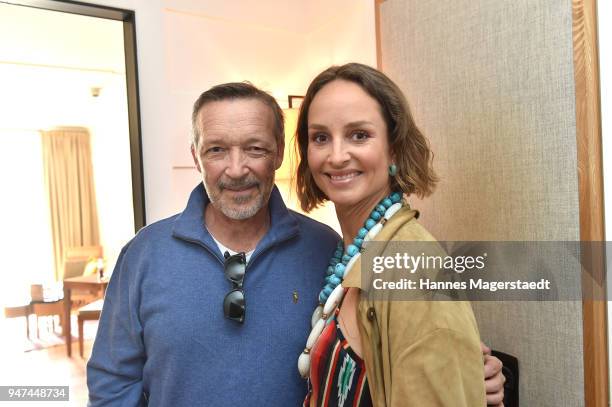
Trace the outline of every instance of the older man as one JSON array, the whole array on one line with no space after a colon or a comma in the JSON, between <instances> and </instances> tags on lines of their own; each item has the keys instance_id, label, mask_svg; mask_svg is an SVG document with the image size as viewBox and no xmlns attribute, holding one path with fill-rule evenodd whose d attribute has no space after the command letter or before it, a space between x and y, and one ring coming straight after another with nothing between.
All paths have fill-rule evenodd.
<instances>
[{"instance_id":1,"label":"older man","mask_svg":"<svg viewBox=\"0 0 612 407\"><path fill-rule=\"evenodd\" d=\"M296 358L302 350L326 267L339 238L330 228L287 209L274 185L274 171L281 166L284 146L282 112L273 97L246 83L231 83L214 87L201 95L194 105L192 120L194 135L191 151L198 170L203 174L203 183L194 189L182 214L146 226L123 249L109 285L92 356L88 364L88 382L91 406L227 406L298 406L306 395L306 385L296 369ZM491 375L500 379L499 368L494 362Z\"/></svg>"}]
</instances>

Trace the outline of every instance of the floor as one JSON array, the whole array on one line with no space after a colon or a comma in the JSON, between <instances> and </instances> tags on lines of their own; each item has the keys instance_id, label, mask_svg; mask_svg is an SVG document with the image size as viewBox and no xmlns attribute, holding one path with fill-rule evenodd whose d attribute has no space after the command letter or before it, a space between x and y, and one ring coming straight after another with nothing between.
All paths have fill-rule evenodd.
<instances>
[{"instance_id":1,"label":"floor","mask_svg":"<svg viewBox=\"0 0 612 407\"><path fill-rule=\"evenodd\" d=\"M79 357L78 340L73 340L72 358L67 358L66 349L60 334L56 318L55 333L50 321L51 317L41 318L39 322L40 337L36 336L36 324L34 316L30 316L30 328L31 340L26 339L25 317L5 319L0 315L0 358L1 362L0 375L0 385L7 386L34 385L48 386L55 385L69 386L70 396L70 402L0 402L0 406L8 406L13 405L22 407L26 405L77 406L85 406L87 402L86 369L87 358L90 354L97 327L97 321L85 321L85 327L84 358ZM72 322L74 338L76 335L76 317Z\"/></svg>"}]
</instances>

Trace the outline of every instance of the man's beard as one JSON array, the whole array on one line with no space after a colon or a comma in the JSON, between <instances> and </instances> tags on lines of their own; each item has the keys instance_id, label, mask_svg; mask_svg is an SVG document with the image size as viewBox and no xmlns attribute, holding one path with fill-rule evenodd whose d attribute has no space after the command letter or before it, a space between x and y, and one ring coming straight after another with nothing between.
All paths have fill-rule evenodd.
<instances>
[{"instance_id":1,"label":"man's beard","mask_svg":"<svg viewBox=\"0 0 612 407\"><path fill-rule=\"evenodd\" d=\"M273 179L267 184L261 182L251 174L241 179L236 180L228 179L224 180L222 179L217 182L214 188L210 188L204 183L212 205L230 219L239 220L247 219L252 217L267 203L273 184ZM235 189L240 190L252 187L256 187L256 195L233 197L222 196L223 189ZM270 185L265 192L262 188L267 185Z\"/></svg>"}]
</instances>

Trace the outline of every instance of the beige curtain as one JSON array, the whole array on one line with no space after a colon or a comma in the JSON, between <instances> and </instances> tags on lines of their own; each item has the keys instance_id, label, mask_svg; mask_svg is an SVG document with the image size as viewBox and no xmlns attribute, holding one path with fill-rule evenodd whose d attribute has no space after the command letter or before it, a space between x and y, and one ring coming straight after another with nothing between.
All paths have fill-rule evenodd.
<instances>
[{"instance_id":1,"label":"beige curtain","mask_svg":"<svg viewBox=\"0 0 612 407\"><path fill-rule=\"evenodd\" d=\"M58 281L63 280L64 268L64 255L67 248L82 246L93 246L99 244L98 220L93 177L93 169L91 156L90 137L87 130L78 128L66 128L42 131L42 140L45 181L49 197L55 264L55 276Z\"/></svg>"}]
</instances>

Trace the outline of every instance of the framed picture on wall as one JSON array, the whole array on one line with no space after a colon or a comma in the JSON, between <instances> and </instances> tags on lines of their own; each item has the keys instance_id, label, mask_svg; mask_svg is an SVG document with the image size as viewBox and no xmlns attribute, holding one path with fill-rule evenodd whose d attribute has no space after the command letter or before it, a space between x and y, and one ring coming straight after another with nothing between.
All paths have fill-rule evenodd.
<instances>
[{"instance_id":1,"label":"framed picture on wall","mask_svg":"<svg viewBox=\"0 0 612 407\"><path fill-rule=\"evenodd\" d=\"M304 96L292 95L288 95L288 107L290 108L294 108L299 109L304 98Z\"/></svg>"}]
</instances>

